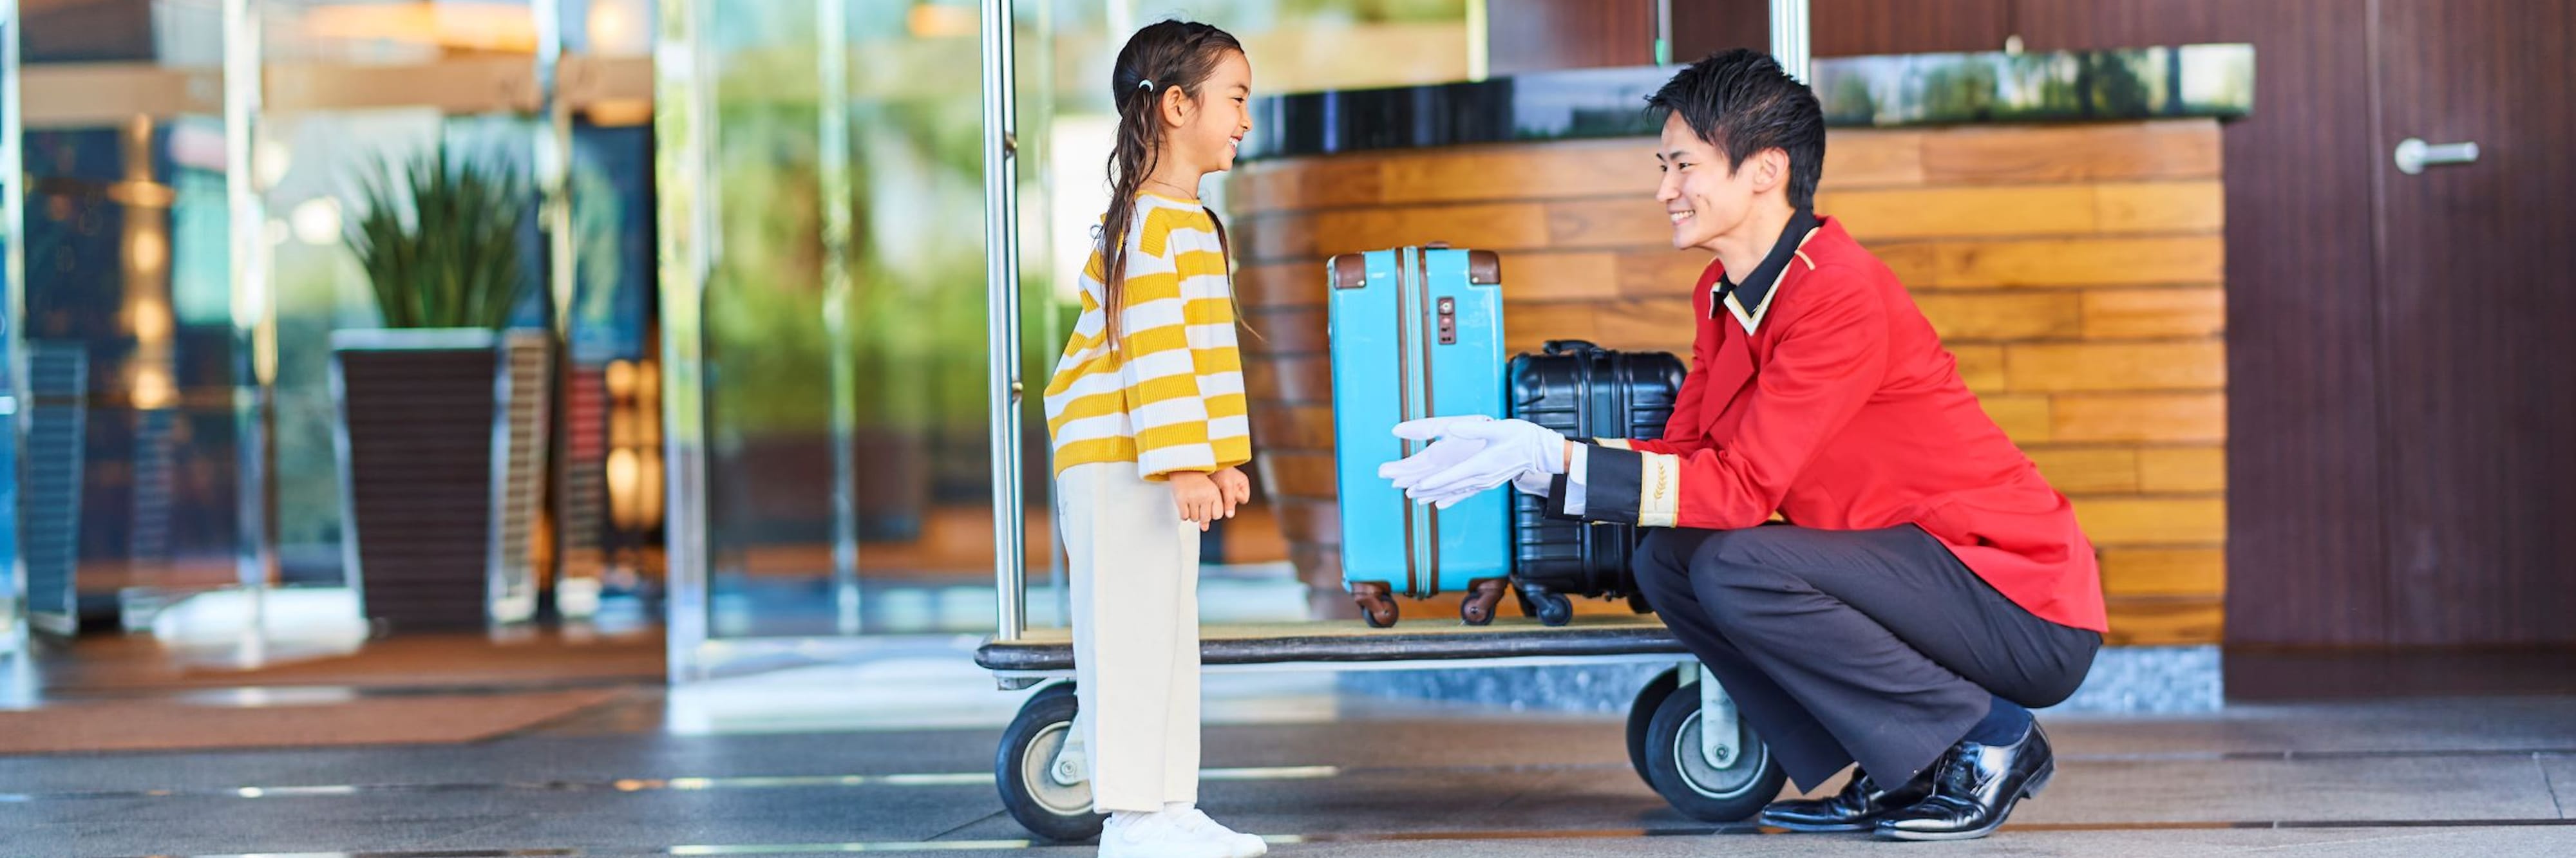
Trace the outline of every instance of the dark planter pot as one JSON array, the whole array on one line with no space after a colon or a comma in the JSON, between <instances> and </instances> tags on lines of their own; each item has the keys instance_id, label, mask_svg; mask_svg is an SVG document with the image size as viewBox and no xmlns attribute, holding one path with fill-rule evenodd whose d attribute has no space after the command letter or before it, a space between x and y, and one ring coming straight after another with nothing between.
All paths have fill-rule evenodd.
<instances>
[{"instance_id":1,"label":"dark planter pot","mask_svg":"<svg viewBox=\"0 0 2576 858\"><path fill-rule=\"evenodd\" d=\"M531 619L536 604L536 582L529 549L541 497L547 443L545 422L550 378L545 334L464 329L341 331L333 335L332 388L340 422L337 443L343 491L344 560L367 617L394 630L478 629Z\"/></svg>"}]
</instances>

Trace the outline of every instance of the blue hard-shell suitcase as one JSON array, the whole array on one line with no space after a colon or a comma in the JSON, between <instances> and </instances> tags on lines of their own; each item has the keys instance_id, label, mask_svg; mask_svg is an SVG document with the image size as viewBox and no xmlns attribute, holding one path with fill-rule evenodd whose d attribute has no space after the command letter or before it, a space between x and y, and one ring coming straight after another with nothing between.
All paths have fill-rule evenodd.
<instances>
[{"instance_id":1,"label":"blue hard-shell suitcase","mask_svg":"<svg viewBox=\"0 0 2576 858\"><path fill-rule=\"evenodd\" d=\"M1443 510L1413 502L1376 472L1381 465L1417 452L1424 444L1393 437L1394 424L1423 417L1480 414L1499 418L1506 414L1502 317L1498 259L1494 253L1435 245L1337 255L1328 262L1330 351L1344 582L1370 625L1384 628L1397 620L1396 594L1417 598L1466 591L1461 617L1475 626L1492 621L1495 605L1509 592L1511 511L1508 491L1488 491Z\"/></svg>"}]
</instances>

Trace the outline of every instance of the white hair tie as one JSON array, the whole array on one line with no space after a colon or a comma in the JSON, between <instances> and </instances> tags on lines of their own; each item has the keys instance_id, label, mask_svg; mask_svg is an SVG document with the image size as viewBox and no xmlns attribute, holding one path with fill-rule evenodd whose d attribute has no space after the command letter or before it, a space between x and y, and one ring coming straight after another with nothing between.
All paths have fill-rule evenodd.
<instances>
[{"instance_id":1,"label":"white hair tie","mask_svg":"<svg viewBox=\"0 0 2576 858\"><path fill-rule=\"evenodd\" d=\"M1149 79L1144 79L1139 82L1139 89L1150 90L1154 88L1153 82Z\"/></svg>"}]
</instances>

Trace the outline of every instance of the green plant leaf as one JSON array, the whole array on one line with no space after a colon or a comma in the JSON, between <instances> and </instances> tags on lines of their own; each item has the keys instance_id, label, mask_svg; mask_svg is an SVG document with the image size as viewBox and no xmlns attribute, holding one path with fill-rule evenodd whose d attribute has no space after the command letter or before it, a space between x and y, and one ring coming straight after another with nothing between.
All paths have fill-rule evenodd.
<instances>
[{"instance_id":1,"label":"green plant leaf","mask_svg":"<svg viewBox=\"0 0 2576 858\"><path fill-rule=\"evenodd\" d=\"M385 326L393 328L504 327L526 286L522 234L533 192L502 160L452 152L443 144L398 163L379 156L358 183L365 212L354 219L346 239L367 276Z\"/></svg>"}]
</instances>

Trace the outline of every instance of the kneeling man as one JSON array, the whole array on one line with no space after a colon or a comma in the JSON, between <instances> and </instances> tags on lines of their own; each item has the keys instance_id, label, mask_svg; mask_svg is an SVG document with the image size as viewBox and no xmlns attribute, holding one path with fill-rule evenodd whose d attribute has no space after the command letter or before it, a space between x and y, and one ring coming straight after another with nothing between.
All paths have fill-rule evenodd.
<instances>
[{"instance_id":1,"label":"kneeling man","mask_svg":"<svg viewBox=\"0 0 2576 858\"><path fill-rule=\"evenodd\" d=\"M1665 173L1657 197L1671 217L1673 245L1715 254L1694 288L1695 357L1662 440L1572 440L1529 422L1469 416L1406 422L1397 434L1440 443L1380 471L1419 501L1447 504L1508 482L1546 498L1553 515L1652 528L1635 564L1640 588L1673 631L1717 677L1799 786L1811 790L1856 761L1859 771L1835 797L1774 803L1761 814L1763 824L1802 831L1869 830L1889 840L1980 838L2001 824L2018 799L2037 794L2055 770L2048 742L2026 709L2062 702L2082 681L2107 629L2095 554L2068 502L1981 409L1930 325L1889 269L1813 206L1826 141L1818 100L1767 55L1735 50L1687 67L1648 100L1666 118L1656 155Z\"/></svg>"}]
</instances>

